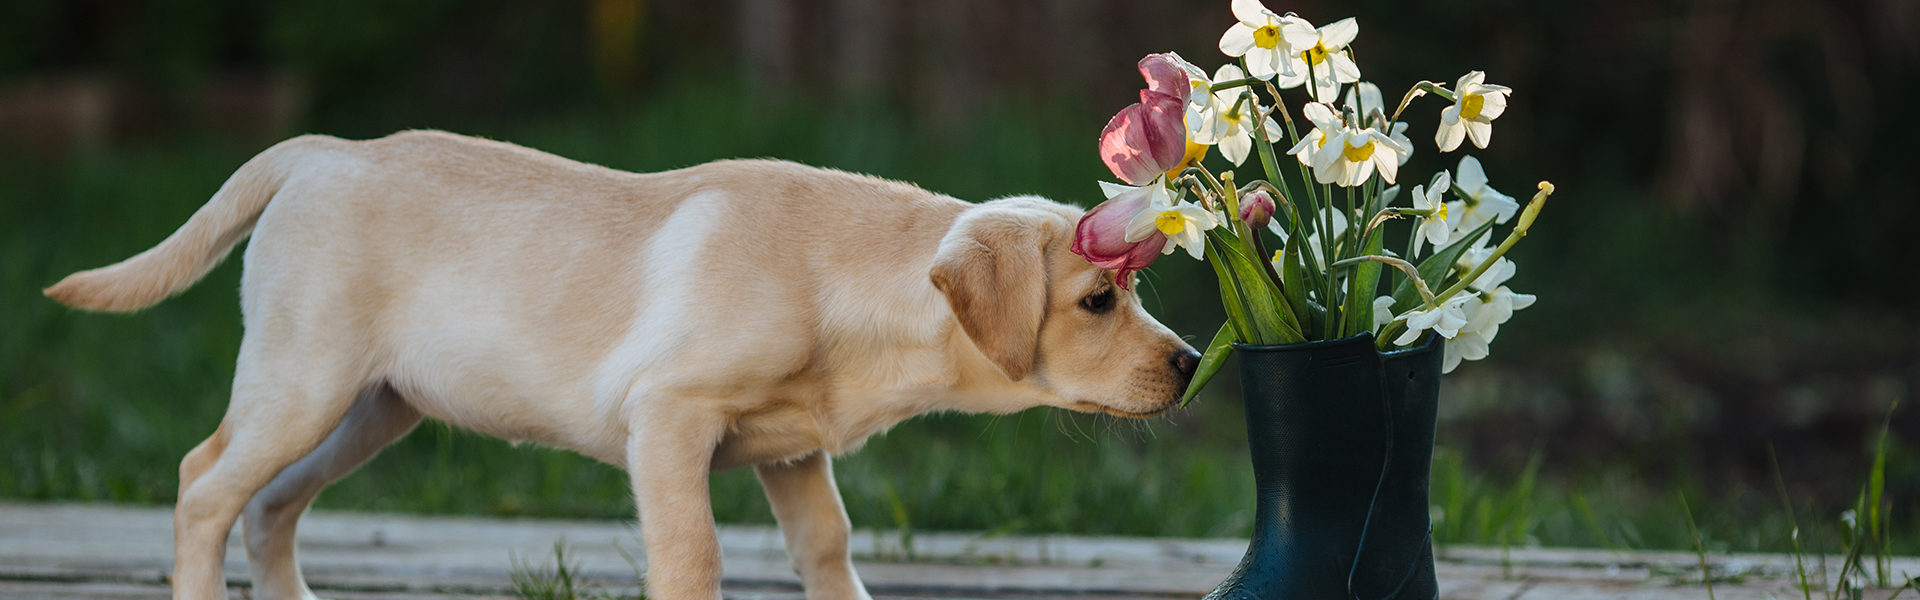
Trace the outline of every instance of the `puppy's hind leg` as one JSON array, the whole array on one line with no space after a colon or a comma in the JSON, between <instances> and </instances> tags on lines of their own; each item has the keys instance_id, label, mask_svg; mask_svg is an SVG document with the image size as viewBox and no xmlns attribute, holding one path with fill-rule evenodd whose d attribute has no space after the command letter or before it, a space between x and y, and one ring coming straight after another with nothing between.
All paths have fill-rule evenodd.
<instances>
[{"instance_id":1,"label":"puppy's hind leg","mask_svg":"<svg viewBox=\"0 0 1920 600\"><path fill-rule=\"evenodd\" d=\"M834 480L829 456L822 450L792 462L758 465L756 470L782 532L795 570L800 575L807 600L871 600L852 564L849 544L850 523Z\"/></svg>"},{"instance_id":2,"label":"puppy's hind leg","mask_svg":"<svg viewBox=\"0 0 1920 600\"><path fill-rule=\"evenodd\" d=\"M214 599L227 597L224 570L227 537L244 504L286 467L309 453L340 421L365 381L364 370L345 364L353 359L284 346L264 353L254 330L243 341L228 412L216 434L182 461L182 489L175 508L173 594L176 599Z\"/></svg>"},{"instance_id":3,"label":"puppy's hind leg","mask_svg":"<svg viewBox=\"0 0 1920 600\"><path fill-rule=\"evenodd\" d=\"M271 600L310 600L314 598L301 573L296 554L296 531L298 521L323 488L353 472L384 448L413 429L422 418L420 413L405 402L391 387L381 384L366 388L331 433L313 451L280 472L267 486L256 493L243 511L245 537L253 579L252 597Z\"/></svg>"}]
</instances>

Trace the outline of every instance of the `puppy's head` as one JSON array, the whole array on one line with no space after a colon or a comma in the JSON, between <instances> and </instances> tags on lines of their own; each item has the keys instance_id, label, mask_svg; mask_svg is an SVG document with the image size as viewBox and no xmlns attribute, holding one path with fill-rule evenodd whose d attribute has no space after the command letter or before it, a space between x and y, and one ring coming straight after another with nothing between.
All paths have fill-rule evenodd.
<instances>
[{"instance_id":1,"label":"puppy's head","mask_svg":"<svg viewBox=\"0 0 1920 600\"><path fill-rule=\"evenodd\" d=\"M1042 393L1043 403L1073 410L1139 418L1156 415L1174 407L1196 368L1200 355L1142 308L1135 292L1117 287L1113 271L1102 270L1069 251L1073 230L1082 210L1034 198L1008 198L968 209L943 239L930 274L933 285L944 294L959 324L977 350L1008 379Z\"/></svg>"}]
</instances>

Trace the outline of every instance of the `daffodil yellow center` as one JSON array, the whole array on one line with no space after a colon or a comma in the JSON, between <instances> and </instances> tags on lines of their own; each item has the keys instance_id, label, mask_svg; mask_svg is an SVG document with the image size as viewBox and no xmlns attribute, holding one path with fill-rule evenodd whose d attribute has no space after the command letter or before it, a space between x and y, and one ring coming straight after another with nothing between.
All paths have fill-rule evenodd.
<instances>
[{"instance_id":1,"label":"daffodil yellow center","mask_svg":"<svg viewBox=\"0 0 1920 600\"><path fill-rule=\"evenodd\" d=\"M1327 55L1330 53L1323 43L1317 43L1315 46L1303 53L1303 58L1311 64L1319 64L1325 62Z\"/></svg>"},{"instance_id":2,"label":"daffodil yellow center","mask_svg":"<svg viewBox=\"0 0 1920 600\"><path fill-rule=\"evenodd\" d=\"M1459 103L1460 111L1459 113L1461 118L1470 120L1478 117L1481 113L1484 107L1484 96L1480 94L1465 94Z\"/></svg>"},{"instance_id":3,"label":"daffodil yellow center","mask_svg":"<svg viewBox=\"0 0 1920 600\"><path fill-rule=\"evenodd\" d=\"M1156 217L1155 224L1158 229L1163 233L1169 235L1176 235L1183 232L1186 226L1185 219L1177 210L1167 210L1162 212Z\"/></svg>"},{"instance_id":4,"label":"daffodil yellow center","mask_svg":"<svg viewBox=\"0 0 1920 600\"><path fill-rule=\"evenodd\" d=\"M1268 49L1272 49L1277 47L1281 38L1281 33L1279 27L1270 24L1255 29L1253 34L1254 40L1257 46Z\"/></svg>"},{"instance_id":5,"label":"daffodil yellow center","mask_svg":"<svg viewBox=\"0 0 1920 600\"><path fill-rule=\"evenodd\" d=\"M1343 150L1343 155L1348 161L1355 162L1360 162L1369 159L1373 154L1375 150L1375 142L1370 140L1361 146L1356 147L1349 144Z\"/></svg>"},{"instance_id":6,"label":"daffodil yellow center","mask_svg":"<svg viewBox=\"0 0 1920 600\"><path fill-rule=\"evenodd\" d=\"M1436 208L1432 219L1439 221L1445 221L1448 217L1448 206L1444 203L1439 203Z\"/></svg>"}]
</instances>

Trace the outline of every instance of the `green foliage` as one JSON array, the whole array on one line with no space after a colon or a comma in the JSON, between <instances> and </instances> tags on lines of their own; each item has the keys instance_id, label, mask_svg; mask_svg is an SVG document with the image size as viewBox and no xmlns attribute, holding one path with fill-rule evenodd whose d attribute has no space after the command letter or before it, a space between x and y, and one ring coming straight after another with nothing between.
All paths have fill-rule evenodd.
<instances>
[{"instance_id":1,"label":"green foliage","mask_svg":"<svg viewBox=\"0 0 1920 600\"><path fill-rule=\"evenodd\" d=\"M639 587L634 595L619 595L584 579L579 565L568 557L566 542L558 539L554 545L553 563L549 564L537 564L517 558L513 559L514 567L509 573L514 595L524 600L647 600L644 584L645 578L637 561L623 549L616 547L633 568Z\"/></svg>"}]
</instances>

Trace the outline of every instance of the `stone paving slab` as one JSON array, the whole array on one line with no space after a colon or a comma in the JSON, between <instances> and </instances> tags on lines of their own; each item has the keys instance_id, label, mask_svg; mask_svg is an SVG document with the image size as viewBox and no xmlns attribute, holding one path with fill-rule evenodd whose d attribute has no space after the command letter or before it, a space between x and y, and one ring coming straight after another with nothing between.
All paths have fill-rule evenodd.
<instances>
[{"instance_id":1,"label":"stone paving slab","mask_svg":"<svg viewBox=\"0 0 1920 600\"><path fill-rule=\"evenodd\" d=\"M512 592L509 575L517 564L552 565L554 543L563 541L583 577L615 594L631 594L644 559L635 528L618 522L383 515L318 511L301 521L300 560L313 587L332 598L375 600L506 597ZM858 569L876 598L1073 598L1089 600L1196 598L1230 573L1246 547L1245 540L915 533L910 551L896 531L858 531L853 539ZM171 561L171 512L168 508L72 504L0 504L0 598L164 598ZM1681 552L1613 552L1596 550L1451 547L1441 550L1438 568L1444 600L1631 598L1650 600L1706 598L1695 555ZM721 526L725 595L731 600L801 600L777 529L762 526ZM1802 596L1791 584L1792 557L1780 555L1721 555L1710 557L1717 575L1739 579L1715 583L1716 598L1786 600ZM241 598L249 575L237 529L229 544L228 575ZM1920 559L1901 558L1894 571L1920 574ZM1893 592L1869 592L1867 598L1885 598Z\"/></svg>"}]
</instances>

